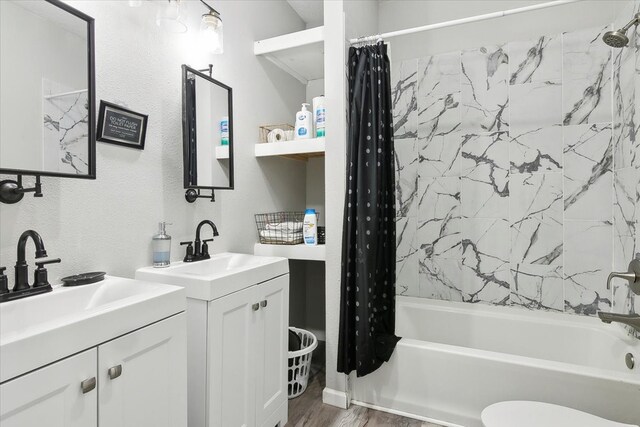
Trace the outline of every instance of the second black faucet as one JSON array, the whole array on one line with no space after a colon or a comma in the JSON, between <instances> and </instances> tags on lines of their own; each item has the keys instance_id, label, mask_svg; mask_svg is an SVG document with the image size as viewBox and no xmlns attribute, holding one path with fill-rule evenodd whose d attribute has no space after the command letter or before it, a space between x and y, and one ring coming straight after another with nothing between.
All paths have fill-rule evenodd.
<instances>
[{"instance_id":1,"label":"second black faucet","mask_svg":"<svg viewBox=\"0 0 640 427\"><path fill-rule=\"evenodd\" d=\"M191 262L210 259L210 256L208 248L208 242L213 241L213 238L201 240L201 230L203 225L210 225L213 232L213 237L219 236L219 234L216 226L211 220L203 220L198 225L196 229L195 242L181 242L180 245L187 245L185 259L184 257L184 262Z\"/></svg>"}]
</instances>

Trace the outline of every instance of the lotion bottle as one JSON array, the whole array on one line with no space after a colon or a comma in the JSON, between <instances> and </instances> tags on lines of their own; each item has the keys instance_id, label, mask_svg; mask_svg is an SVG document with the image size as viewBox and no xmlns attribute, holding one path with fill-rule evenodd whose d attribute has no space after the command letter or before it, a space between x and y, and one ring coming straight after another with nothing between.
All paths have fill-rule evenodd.
<instances>
[{"instance_id":1,"label":"lotion bottle","mask_svg":"<svg viewBox=\"0 0 640 427\"><path fill-rule=\"evenodd\" d=\"M312 118L313 114L306 108L310 105L307 103L303 103L301 111L296 114L295 131L295 139L306 139L312 137Z\"/></svg>"},{"instance_id":2,"label":"lotion bottle","mask_svg":"<svg viewBox=\"0 0 640 427\"><path fill-rule=\"evenodd\" d=\"M318 244L317 231L317 217L315 209L306 209L304 218L303 223L303 235L304 243L310 246L314 246Z\"/></svg>"},{"instance_id":3,"label":"lotion bottle","mask_svg":"<svg viewBox=\"0 0 640 427\"><path fill-rule=\"evenodd\" d=\"M165 222L159 222L159 230L157 234L153 236L152 240L153 260L153 267L166 267L170 265L171 236L166 233L166 225L171 225L171 223Z\"/></svg>"}]
</instances>

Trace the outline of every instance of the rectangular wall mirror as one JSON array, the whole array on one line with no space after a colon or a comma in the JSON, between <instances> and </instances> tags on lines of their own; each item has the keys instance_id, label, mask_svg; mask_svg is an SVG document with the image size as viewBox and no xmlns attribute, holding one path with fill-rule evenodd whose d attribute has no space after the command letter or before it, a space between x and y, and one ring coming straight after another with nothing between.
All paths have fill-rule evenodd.
<instances>
[{"instance_id":1,"label":"rectangular wall mirror","mask_svg":"<svg viewBox=\"0 0 640 427\"><path fill-rule=\"evenodd\" d=\"M1 0L0 5L0 113L0 173L7 174L85 178L95 178L95 133L94 19L57 0L37 1L23 1Z\"/></svg>"},{"instance_id":2,"label":"rectangular wall mirror","mask_svg":"<svg viewBox=\"0 0 640 427\"><path fill-rule=\"evenodd\" d=\"M183 88L183 114L184 188L189 189L233 189L234 182L233 175L234 160L233 155L233 136L232 89L224 84L199 71L183 64L182 68Z\"/></svg>"}]
</instances>

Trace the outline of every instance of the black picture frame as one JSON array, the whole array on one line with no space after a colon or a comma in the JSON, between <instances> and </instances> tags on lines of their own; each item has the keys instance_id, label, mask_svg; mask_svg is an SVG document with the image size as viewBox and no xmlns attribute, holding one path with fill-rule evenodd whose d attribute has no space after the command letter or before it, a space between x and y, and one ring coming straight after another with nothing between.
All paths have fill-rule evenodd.
<instances>
[{"instance_id":1,"label":"black picture frame","mask_svg":"<svg viewBox=\"0 0 640 427\"><path fill-rule=\"evenodd\" d=\"M107 101L101 100L98 116L97 133L97 141L136 149L143 150L145 145L147 127L148 119L148 115L136 112L113 103ZM112 119L117 120L117 114L121 119L124 115L131 121L126 125L123 131L123 126L115 125L105 125L108 120ZM141 123L133 130L129 127L130 123ZM116 131L120 133L120 137L115 135Z\"/></svg>"},{"instance_id":2,"label":"black picture frame","mask_svg":"<svg viewBox=\"0 0 640 427\"><path fill-rule=\"evenodd\" d=\"M96 125L96 102L95 55L95 22L94 18L59 0L44 0L48 3L63 10L68 13L86 21L87 41L86 47L87 51L88 101L88 174L78 174L33 170L6 168L0 168L0 175L10 175L44 177L55 177L66 178L87 179L96 180L96 139L93 131Z\"/></svg>"}]
</instances>

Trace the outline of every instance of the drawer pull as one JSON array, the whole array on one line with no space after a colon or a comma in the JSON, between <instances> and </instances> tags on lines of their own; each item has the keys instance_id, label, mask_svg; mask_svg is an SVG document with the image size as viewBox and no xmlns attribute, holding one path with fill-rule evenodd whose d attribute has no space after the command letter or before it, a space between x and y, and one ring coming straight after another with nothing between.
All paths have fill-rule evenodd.
<instances>
[{"instance_id":1,"label":"drawer pull","mask_svg":"<svg viewBox=\"0 0 640 427\"><path fill-rule=\"evenodd\" d=\"M96 385L96 378L92 377L81 382L81 389L83 393L84 394L85 394L95 389Z\"/></svg>"},{"instance_id":2,"label":"drawer pull","mask_svg":"<svg viewBox=\"0 0 640 427\"><path fill-rule=\"evenodd\" d=\"M108 372L109 378L113 380L114 379L118 378L122 373L122 365L118 365L108 369Z\"/></svg>"},{"instance_id":3,"label":"drawer pull","mask_svg":"<svg viewBox=\"0 0 640 427\"><path fill-rule=\"evenodd\" d=\"M254 303L252 306L252 310L254 311L258 311L260 307L259 303Z\"/></svg>"},{"instance_id":4,"label":"drawer pull","mask_svg":"<svg viewBox=\"0 0 640 427\"><path fill-rule=\"evenodd\" d=\"M264 300L260 302L260 306L263 307L263 308L267 306L268 302L267 300Z\"/></svg>"}]
</instances>

